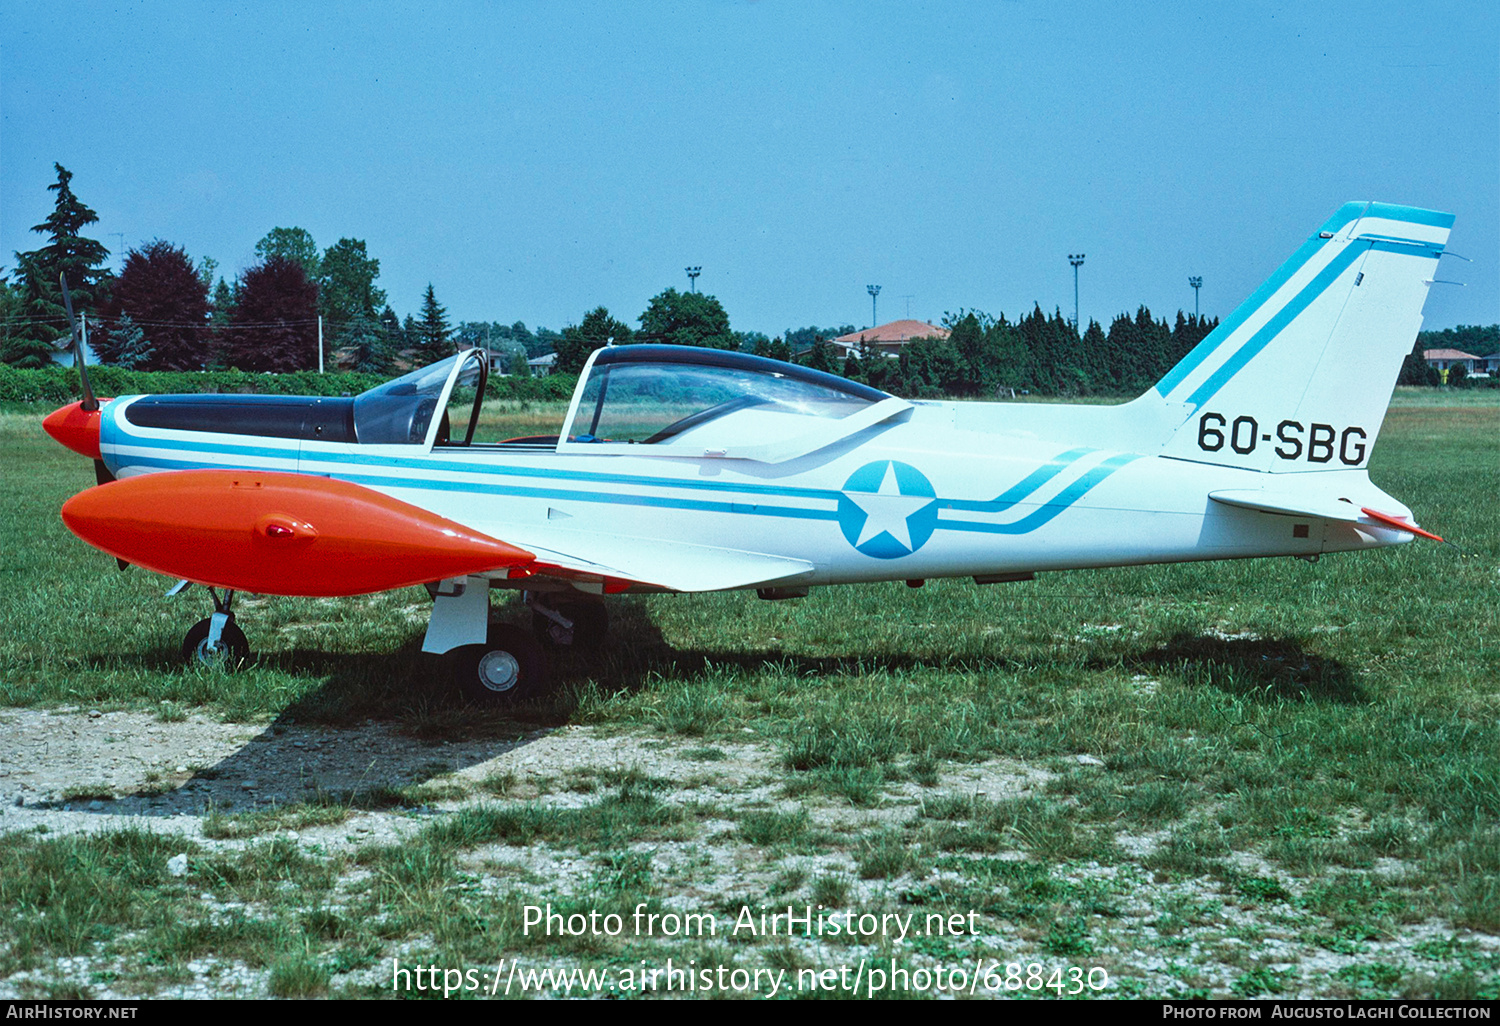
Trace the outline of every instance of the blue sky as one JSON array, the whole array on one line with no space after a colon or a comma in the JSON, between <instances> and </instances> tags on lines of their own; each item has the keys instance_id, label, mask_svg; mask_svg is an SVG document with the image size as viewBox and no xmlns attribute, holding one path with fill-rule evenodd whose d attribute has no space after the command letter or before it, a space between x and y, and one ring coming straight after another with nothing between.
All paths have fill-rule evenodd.
<instances>
[{"instance_id":1,"label":"blue sky","mask_svg":"<svg viewBox=\"0 0 1500 1026\"><path fill-rule=\"evenodd\" d=\"M454 319L495 319L560 328L600 303L632 323L663 287L686 288L685 265L702 265L700 288L721 298L736 329L775 333L809 324L870 323L869 283L881 284L880 321L971 307L1008 315L1073 305L1069 252L1083 252L1081 314L1104 321L1143 302L1158 316L1193 307L1188 275L1201 275L1203 312L1224 316L1345 200L1369 198L1456 213L1449 260L1427 302L1427 327L1500 321L1500 11L1494 2L1230 3L909 2L463 3L6 3L0 22L0 265L42 240L28 230L49 212L54 160L73 170L75 191L101 215L95 236L112 250L165 238L232 275L254 263L254 243L274 226L304 226L324 248L346 235L366 240L396 311L414 313L429 280Z\"/></svg>"}]
</instances>

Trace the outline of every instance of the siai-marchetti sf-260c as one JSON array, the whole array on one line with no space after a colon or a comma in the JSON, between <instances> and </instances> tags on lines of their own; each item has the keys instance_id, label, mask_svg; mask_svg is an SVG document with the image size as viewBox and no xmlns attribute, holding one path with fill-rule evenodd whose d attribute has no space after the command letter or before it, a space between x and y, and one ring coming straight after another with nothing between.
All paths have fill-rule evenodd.
<instances>
[{"instance_id":1,"label":"siai-marchetti sf-260c","mask_svg":"<svg viewBox=\"0 0 1500 1026\"><path fill-rule=\"evenodd\" d=\"M186 635L185 658L239 662L249 649L230 607L235 592L338 597L425 584L434 599L423 649L449 654L460 685L478 698L510 702L545 687L545 644L595 643L606 629L606 595L756 589L765 599L803 596L811 586L966 576L983 583L1022 579L1046 570L1285 555L1302 557L1398 544L1423 534L1406 507L1372 484L1366 467L1454 217L1395 204L1346 203L1258 289L1144 396L1117 406L908 401L836 376L735 352L643 344L603 348L589 357L558 435L486 440L478 428L488 362L472 349L348 399L228 395L91 396L51 413L44 426L61 443L95 460L100 484L69 499L61 514L75 535L123 561L211 588L216 610ZM534 633L490 621L489 591L519 588L533 611Z\"/></svg>"}]
</instances>

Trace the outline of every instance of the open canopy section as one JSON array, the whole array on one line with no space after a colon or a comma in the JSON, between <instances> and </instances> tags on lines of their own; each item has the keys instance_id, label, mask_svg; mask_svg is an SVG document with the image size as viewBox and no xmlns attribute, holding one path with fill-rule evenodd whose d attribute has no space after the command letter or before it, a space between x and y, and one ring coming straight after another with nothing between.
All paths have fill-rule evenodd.
<instances>
[{"instance_id":1,"label":"open canopy section","mask_svg":"<svg viewBox=\"0 0 1500 1026\"><path fill-rule=\"evenodd\" d=\"M429 441L435 416L453 397L465 405L459 413L459 438L449 439L449 417L443 416L438 427L437 444L465 444L472 438L474 418L462 419L482 391L487 369L485 354L479 349L470 349L410 372L360 394L353 400L354 429L358 442L368 444L422 444Z\"/></svg>"},{"instance_id":2,"label":"open canopy section","mask_svg":"<svg viewBox=\"0 0 1500 1026\"><path fill-rule=\"evenodd\" d=\"M575 395L560 447L639 446L638 452L780 461L812 451L909 408L908 404L879 390L815 370L737 352L662 345L631 345L600 349L590 359Z\"/></svg>"}]
</instances>

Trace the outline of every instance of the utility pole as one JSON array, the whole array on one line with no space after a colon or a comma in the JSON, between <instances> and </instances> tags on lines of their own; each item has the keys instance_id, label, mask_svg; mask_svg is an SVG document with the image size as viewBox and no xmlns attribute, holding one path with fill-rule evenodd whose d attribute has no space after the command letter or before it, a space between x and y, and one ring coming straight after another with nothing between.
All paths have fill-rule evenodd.
<instances>
[{"instance_id":1,"label":"utility pole","mask_svg":"<svg viewBox=\"0 0 1500 1026\"><path fill-rule=\"evenodd\" d=\"M1195 293L1195 320L1199 320L1199 291L1203 280L1201 276L1190 276L1188 280Z\"/></svg>"},{"instance_id":2,"label":"utility pole","mask_svg":"<svg viewBox=\"0 0 1500 1026\"><path fill-rule=\"evenodd\" d=\"M696 286L696 280L701 272L701 266L691 266L684 268L690 280L690 289L693 293L697 293Z\"/></svg>"},{"instance_id":3,"label":"utility pole","mask_svg":"<svg viewBox=\"0 0 1500 1026\"><path fill-rule=\"evenodd\" d=\"M1074 271L1075 283L1075 316L1073 320L1075 332L1079 331L1078 269L1084 262L1086 254L1080 253L1078 254L1069 254L1068 259Z\"/></svg>"},{"instance_id":4,"label":"utility pole","mask_svg":"<svg viewBox=\"0 0 1500 1026\"><path fill-rule=\"evenodd\" d=\"M878 293L881 291L882 285L867 285L867 291L871 297L872 301L872 330L878 323L878 318L876 314Z\"/></svg>"}]
</instances>

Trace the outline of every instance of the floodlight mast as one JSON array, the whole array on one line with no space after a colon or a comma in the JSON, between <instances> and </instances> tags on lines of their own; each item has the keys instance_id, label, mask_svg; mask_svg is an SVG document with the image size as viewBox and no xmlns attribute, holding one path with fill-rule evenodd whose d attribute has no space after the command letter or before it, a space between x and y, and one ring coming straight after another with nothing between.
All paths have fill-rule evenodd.
<instances>
[{"instance_id":1,"label":"floodlight mast","mask_svg":"<svg viewBox=\"0 0 1500 1026\"><path fill-rule=\"evenodd\" d=\"M1076 333L1079 329L1079 308L1078 269L1084 262L1085 258L1085 254L1079 253L1077 254L1069 254L1068 258L1069 262L1073 269L1075 281L1075 314L1073 322Z\"/></svg>"},{"instance_id":2,"label":"floodlight mast","mask_svg":"<svg viewBox=\"0 0 1500 1026\"><path fill-rule=\"evenodd\" d=\"M877 304L877 298L882 287L881 285L867 285L867 291L871 297L872 301L872 330L878 323L878 317L876 316Z\"/></svg>"},{"instance_id":3,"label":"floodlight mast","mask_svg":"<svg viewBox=\"0 0 1500 1026\"><path fill-rule=\"evenodd\" d=\"M701 272L701 266L690 266L685 268L686 273L690 280L690 290L696 294L696 280Z\"/></svg>"},{"instance_id":4,"label":"floodlight mast","mask_svg":"<svg viewBox=\"0 0 1500 1026\"><path fill-rule=\"evenodd\" d=\"M1195 320L1200 319L1199 310L1199 291L1202 285L1203 280L1201 276L1190 276L1188 280L1195 293Z\"/></svg>"}]
</instances>

